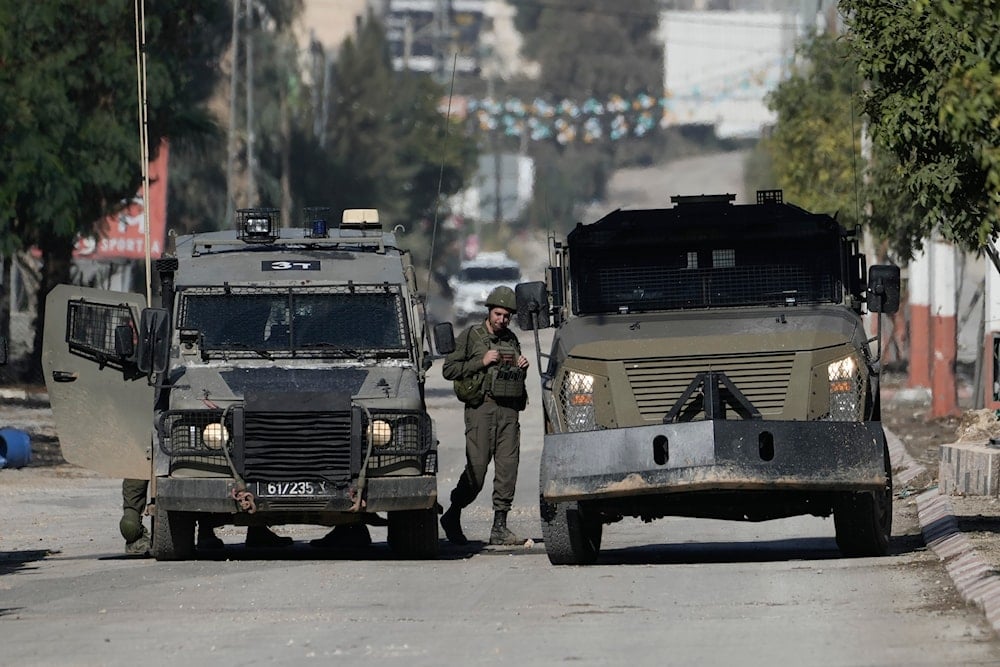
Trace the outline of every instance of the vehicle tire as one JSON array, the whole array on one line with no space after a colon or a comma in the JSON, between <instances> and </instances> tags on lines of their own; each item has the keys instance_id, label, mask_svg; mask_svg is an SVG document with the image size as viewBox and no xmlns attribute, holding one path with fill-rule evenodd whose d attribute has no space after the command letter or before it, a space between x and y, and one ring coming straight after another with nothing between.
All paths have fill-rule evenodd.
<instances>
[{"instance_id":1,"label":"vehicle tire","mask_svg":"<svg viewBox=\"0 0 1000 667\"><path fill-rule=\"evenodd\" d=\"M892 521L892 477L887 448L884 454L887 482L885 488L878 492L858 492L844 493L838 498L834 507L834 519L837 545L844 557L859 557L882 556L888 553Z\"/></svg>"},{"instance_id":2,"label":"vehicle tire","mask_svg":"<svg viewBox=\"0 0 1000 667\"><path fill-rule=\"evenodd\" d=\"M155 510L153 522L151 553L156 560L186 560L192 557L195 545L195 527L196 519L194 514L183 512L165 510L154 504Z\"/></svg>"},{"instance_id":3,"label":"vehicle tire","mask_svg":"<svg viewBox=\"0 0 1000 667\"><path fill-rule=\"evenodd\" d=\"M573 564L578 565L592 564L596 561L600 550L603 528L599 519L589 516L584 508L576 502L551 503L541 500L540 507L543 541L550 562L555 565Z\"/></svg>"},{"instance_id":4,"label":"vehicle tire","mask_svg":"<svg viewBox=\"0 0 1000 667\"><path fill-rule=\"evenodd\" d=\"M387 540L391 551L399 558L424 560L437 558L439 541L437 515L434 507L426 509L388 512Z\"/></svg>"}]
</instances>

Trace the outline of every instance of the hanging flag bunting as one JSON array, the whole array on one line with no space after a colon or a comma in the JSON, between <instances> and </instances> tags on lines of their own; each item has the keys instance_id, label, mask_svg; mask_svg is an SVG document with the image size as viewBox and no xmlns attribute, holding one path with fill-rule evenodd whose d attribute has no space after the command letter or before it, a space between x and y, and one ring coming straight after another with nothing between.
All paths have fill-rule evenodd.
<instances>
[{"instance_id":1,"label":"hanging flag bunting","mask_svg":"<svg viewBox=\"0 0 1000 667\"><path fill-rule=\"evenodd\" d=\"M683 91L669 90L659 97L642 92L632 96L613 94L603 100L591 97L581 101L566 99L551 101L539 97L529 101L513 98L498 100L490 98L464 100L462 117L482 132L500 132L507 137L528 139L532 141L554 141L564 146L574 142L593 143L606 140L617 141L643 137L658 128L689 122L687 117L692 106L705 107L723 106L733 101L761 99L778 84L776 72L783 70L780 62L764 64L708 82L693 85Z\"/></svg>"}]
</instances>

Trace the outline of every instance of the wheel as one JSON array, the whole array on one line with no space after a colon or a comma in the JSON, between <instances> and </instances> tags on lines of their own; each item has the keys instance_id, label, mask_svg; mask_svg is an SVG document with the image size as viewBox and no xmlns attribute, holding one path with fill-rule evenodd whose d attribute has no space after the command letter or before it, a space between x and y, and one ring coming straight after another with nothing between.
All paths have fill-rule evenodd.
<instances>
[{"instance_id":1,"label":"wheel","mask_svg":"<svg viewBox=\"0 0 1000 667\"><path fill-rule=\"evenodd\" d=\"M154 505L155 509L153 524L151 553L156 560L188 560L193 555L195 543L195 515L188 513L161 509L158 505Z\"/></svg>"},{"instance_id":2,"label":"wheel","mask_svg":"<svg viewBox=\"0 0 1000 667\"><path fill-rule=\"evenodd\" d=\"M584 565L595 563L600 550L603 528L599 519L587 515L587 511L576 502L551 503L541 500L540 505L543 540L550 563L557 565L568 564Z\"/></svg>"},{"instance_id":3,"label":"wheel","mask_svg":"<svg viewBox=\"0 0 1000 667\"><path fill-rule=\"evenodd\" d=\"M395 555L404 559L435 559L438 554L438 527L436 510L432 507L427 509L399 511L389 511L388 516L387 539L390 548Z\"/></svg>"},{"instance_id":4,"label":"wheel","mask_svg":"<svg viewBox=\"0 0 1000 667\"><path fill-rule=\"evenodd\" d=\"M844 493L838 498L834 507L834 519L837 544L843 556L850 557L882 556L887 554L891 534L892 514L892 477L887 448L884 454L886 465L886 487L878 492L856 492Z\"/></svg>"}]
</instances>

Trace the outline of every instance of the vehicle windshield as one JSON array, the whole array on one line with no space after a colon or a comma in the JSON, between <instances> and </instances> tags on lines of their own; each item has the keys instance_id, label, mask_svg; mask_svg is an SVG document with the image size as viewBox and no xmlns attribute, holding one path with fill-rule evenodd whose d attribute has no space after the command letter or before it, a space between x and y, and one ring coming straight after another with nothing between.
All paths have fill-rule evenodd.
<instances>
[{"instance_id":1,"label":"vehicle windshield","mask_svg":"<svg viewBox=\"0 0 1000 667\"><path fill-rule=\"evenodd\" d=\"M181 292L178 329L200 332L200 346L204 353L224 352L226 356L270 356L356 357L377 355L408 356L407 332L398 285L353 285L322 288L277 289L251 288L188 288Z\"/></svg>"}]
</instances>

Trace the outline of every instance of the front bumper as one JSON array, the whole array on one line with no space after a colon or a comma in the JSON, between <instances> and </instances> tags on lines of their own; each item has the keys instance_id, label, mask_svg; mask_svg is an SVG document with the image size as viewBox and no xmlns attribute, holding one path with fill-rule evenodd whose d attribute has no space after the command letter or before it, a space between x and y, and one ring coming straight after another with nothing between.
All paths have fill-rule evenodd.
<instances>
[{"instance_id":1,"label":"front bumper","mask_svg":"<svg viewBox=\"0 0 1000 667\"><path fill-rule=\"evenodd\" d=\"M235 513L239 511L233 495L237 485L232 478L186 478L162 477L156 479L155 503L165 510L201 513ZM367 483L365 511L374 512L426 509L433 507L437 500L436 476L431 475L408 476L369 477ZM325 515L358 514L350 509L354 504L350 489L346 487L326 496L300 497L257 497L253 498L257 514L286 514L304 517L321 518Z\"/></svg>"},{"instance_id":2,"label":"front bumper","mask_svg":"<svg viewBox=\"0 0 1000 667\"><path fill-rule=\"evenodd\" d=\"M541 494L546 501L556 502L612 498L706 490L798 490L811 491L882 490L886 485L885 438L880 422L820 422L748 420L717 420L545 435L541 464Z\"/></svg>"}]
</instances>

